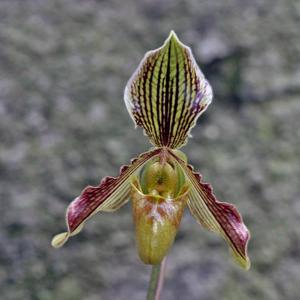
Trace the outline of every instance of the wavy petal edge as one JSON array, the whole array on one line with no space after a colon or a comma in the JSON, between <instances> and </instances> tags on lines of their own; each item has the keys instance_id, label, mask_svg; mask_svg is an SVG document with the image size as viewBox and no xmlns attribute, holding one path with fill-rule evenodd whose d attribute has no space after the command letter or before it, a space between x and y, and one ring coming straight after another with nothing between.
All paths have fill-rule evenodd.
<instances>
[{"instance_id":1,"label":"wavy petal edge","mask_svg":"<svg viewBox=\"0 0 300 300\"><path fill-rule=\"evenodd\" d=\"M169 153L176 159L191 184L191 192L188 202L188 206L192 214L199 223L207 229L212 231L222 236L228 244L232 255L236 263L244 269L249 270L251 263L247 251L248 244L250 237L250 233L243 221L242 217L234 205L224 202L220 202L213 193L213 189L210 184L202 182L202 175L199 173L194 171L194 167L188 164L182 160L172 152Z\"/></svg>"},{"instance_id":2,"label":"wavy petal edge","mask_svg":"<svg viewBox=\"0 0 300 300\"><path fill-rule=\"evenodd\" d=\"M103 178L98 186L88 186L82 191L80 195L73 200L69 205L66 211L66 219L67 231L56 235L52 239L51 244L54 248L58 248L64 245L71 235L72 236L78 234L82 229L85 222L93 215L101 211L111 212L116 210L126 203L130 199L128 199L130 191L130 177L135 174L150 160L160 155L162 148L157 148L141 154L136 158L132 159L130 165L125 165L120 168L119 176L115 177L110 177L110 176Z\"/></svg>"}]
</instances>

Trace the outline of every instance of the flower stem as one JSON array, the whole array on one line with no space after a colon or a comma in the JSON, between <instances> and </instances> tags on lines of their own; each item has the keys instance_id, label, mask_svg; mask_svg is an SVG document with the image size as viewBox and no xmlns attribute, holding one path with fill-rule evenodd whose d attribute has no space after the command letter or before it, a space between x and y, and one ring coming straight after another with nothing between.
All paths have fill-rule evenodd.
<instances>
[{"instance_id":1,"label":"flower stem","mask_svg":"<svg viewBox=\"0 0 300 300\"><path fill-rule=\"evenodd\" d=\"M161 263L156 265L152 266L151 276L148 289L147 296L147 300L159 300L160 298L160 294L163 286L165 269L166 265L166 256Z\"/></svg>"}]
</instances>

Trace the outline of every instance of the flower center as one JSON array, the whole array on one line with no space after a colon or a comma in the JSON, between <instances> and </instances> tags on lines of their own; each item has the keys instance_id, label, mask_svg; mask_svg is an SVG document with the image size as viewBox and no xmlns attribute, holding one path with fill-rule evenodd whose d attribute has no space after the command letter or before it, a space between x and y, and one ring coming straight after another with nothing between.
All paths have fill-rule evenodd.
<instances>
[{"instance_id":1,"label":"flower center","mask_svg":"<svg viewBox=\"0 0 300 300\"><path fill-rule=\"evenodd\" d=\"M159 195L166 198L171 198L175 197L178 189L178 183L179 179L178 177L178 173L174 166L167 162L151 162L151 164L147 165L141 174L141 181L144 194Z\"/></svg>"}]
</instances>

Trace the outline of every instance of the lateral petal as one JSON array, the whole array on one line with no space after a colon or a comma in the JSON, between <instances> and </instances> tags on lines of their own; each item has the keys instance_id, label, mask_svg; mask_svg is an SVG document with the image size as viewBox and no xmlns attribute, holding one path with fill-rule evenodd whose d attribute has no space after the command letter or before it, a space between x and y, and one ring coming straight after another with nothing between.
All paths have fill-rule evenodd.
<instances>
[{"instance_id":1,"label":"lateral petal","mask_svg":"<svg viewBox=\"0 0 300 300\"><path fill-rule=\"evenodd\" d=\"M247 254L247 245L250 238L250 234L242 219L242 218L235 206L224 202L219 202L213 193L211 185L206 183L203 183L201 174L193 171L193 167L182 160L173 153L173 155L181 167L186 176L186 179L190 182L191 188L188 201L188 206L192 214L198 222L206 228L221 235L225 239L229 246L233 257L238 264L243 268L247 270L250 268L250 261Z\"/></svg>"},{"instance_id":2,"label":"lateral petal","mask_svg":"<svg viewBox=\"0 0 300 300\"><path fill-rule=\"evenodd\" d=\"M78 197L73 200L68 207L66 213L66 222L68 231L57 235L52 240L52 246L56 248L60 247L67 241L69 237L74 235L80 232L86 220L98 212L103 211L107 212L116 210L126 203L129 199L130 189L130 180L131 176L136 174L149 160L158 156L162 150L157 148L140 155L138 158L132 160L131 165L122 166L120 170L120 175L117 177L107 177L103 178L99 185L95 187L91 186L87 186Z\"/></svg>"},{"instance_id":3,"label":"lateral petal","mask_svg":"<svg viewBox=\"0 0 300 300\"><path fill-rule=\"evenodd\" d=\"M139 66L128 82L125 89L124 98L127 108L136 125L144 128L144 132L150 139L151 143L159 147L166 146L170 148L178 148L182 146L186 143L191 128L195 126L197 118L204 112L212 100L212 91L210 86L197 64L189 47L180 42L175 33L172 31L161 48L147 52L144 57Z\"/></svg>"}]
</instances>

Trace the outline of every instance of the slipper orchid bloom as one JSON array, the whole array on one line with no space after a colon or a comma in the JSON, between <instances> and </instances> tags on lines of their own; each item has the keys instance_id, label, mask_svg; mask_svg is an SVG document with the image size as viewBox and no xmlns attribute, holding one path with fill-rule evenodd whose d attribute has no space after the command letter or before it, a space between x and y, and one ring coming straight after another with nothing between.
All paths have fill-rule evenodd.
<instances>
[{"instance_id":1,"label":"slipper orchid bloom","mask_svg":"<svg viewBox=\"0 0 300 300\"><path fill-rule=\"evenodd\" d=\"M128 82L125 89L124 98L128 111L136 125L143 128L154 147L131 161L131 165L121 166L119 177L104 177L97 187L87 186L77 198L68 206L66 214L67 232L56 235L52 241L52 245L57 248L62 246L69 238L80 232L85 222L92 216L99 212L111 212L117 210L131 199L133 215L136 231L137 246L140 258L146 264L159 264L167 253L174 241L186 205L195 219L206 228L218 234L225 239L236 262L244 269L249 269L250 263L247 253L247 245L250 235L238 211L233 205L218 201L215 196L210 185L202 182L202 176L194 171L192 166L188 164L185 154L177 149L186 144L191 128L195 126L198 118L207 108L212 100L212 90L196 62L189 47L180 42L173 30L161 48L147 52L137 69Z\"/></svg>"}]
</instances>

